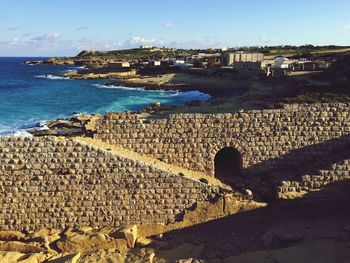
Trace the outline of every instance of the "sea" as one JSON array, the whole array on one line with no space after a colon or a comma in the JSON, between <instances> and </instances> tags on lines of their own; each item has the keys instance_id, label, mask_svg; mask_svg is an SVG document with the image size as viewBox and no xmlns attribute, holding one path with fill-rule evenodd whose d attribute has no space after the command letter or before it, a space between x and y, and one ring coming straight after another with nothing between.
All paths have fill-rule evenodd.
<instances>
[{"instance_id":1,"label":"sea","mask_svg":"<svg viewBox=\"0 0 350 263\"><path fill-rule=\"evenodd\" d=\"M45 129L45 125L47 121L59 118L69 118L76 114L85 113L93 114L98 113L132 111L137 111L152 103L159 102L164 105L181 105L193 100L208 100L211 96L197 91L182 92L174 91L152 91L141 88L132 88L120 86L113 86L105 85L108 80L75 80L63 77L57 76L65 72L79 70L79 67L72 66L30 65L24 64L24 61L31 60L39 60L47 58L28 57L14 58L0 57L0 136L11 136L28 135L27 129Z\"/></svg>"}]
</instances>

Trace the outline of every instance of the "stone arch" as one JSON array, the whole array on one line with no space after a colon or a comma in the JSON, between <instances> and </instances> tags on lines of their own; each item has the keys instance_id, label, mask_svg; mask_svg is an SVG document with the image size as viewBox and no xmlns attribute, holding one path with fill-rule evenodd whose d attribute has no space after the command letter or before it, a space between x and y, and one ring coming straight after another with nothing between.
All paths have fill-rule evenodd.
<instances>
[{"instance_id":1,"label":"stone arch","mask_svg":"<svg viewBox=\"0 0 350 263\"><path fill-rule=\"evenodd\" d=\"M241 176L242 170L242 157L241 153L236 149L238 148L230 147L224 147L217 152L214 159L214 173L216 178L229 180Z\"/></svg>"}]
</instances>

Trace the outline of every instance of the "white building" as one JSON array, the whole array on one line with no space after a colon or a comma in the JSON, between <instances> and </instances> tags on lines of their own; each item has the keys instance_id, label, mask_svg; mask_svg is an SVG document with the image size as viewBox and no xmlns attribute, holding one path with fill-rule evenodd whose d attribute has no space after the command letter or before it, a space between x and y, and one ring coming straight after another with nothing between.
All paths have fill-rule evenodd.
<instances>
[{"instance_id":1,"label":"white building","mask_svg":"<svg viewBox=\"0 0 350 263\"><path fill-rule=\"evenodd\" d=\"M140 49L149 49L154 48L150 45L142 45L141 44Z\"/></svg>"}]
</instances>

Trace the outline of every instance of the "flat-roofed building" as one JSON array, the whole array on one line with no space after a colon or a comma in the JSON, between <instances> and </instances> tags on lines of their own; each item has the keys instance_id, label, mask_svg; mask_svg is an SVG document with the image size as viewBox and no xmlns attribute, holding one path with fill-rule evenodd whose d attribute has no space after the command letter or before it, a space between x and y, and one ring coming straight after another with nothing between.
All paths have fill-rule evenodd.
<instances>
[{"instance_id":1,"label":"flat-roofed building","mask_svg":"<svg viewBox=\"0 0 350 263\"><path fill-rule=\"evenodd\" d=\"M222 55L221 60L222 64L226 66L231 66L235 63L240 62L259 62L263 61L264 57L264 54L262 53L258 53L252 52L248 53L242 52L229 52Z\"/></svg>"},{"instance_id":2,"label":"flat-roofed building","mask_svg":"<svg viewBox=\"0 0 350 263\"><path fill-rule=\"evenodd\" d=\"M130 67L130 63L128 62L118 61L116 62L112 62L108 63L108 67L113 68L128 68Z\"/></svg>"}]
</instances>

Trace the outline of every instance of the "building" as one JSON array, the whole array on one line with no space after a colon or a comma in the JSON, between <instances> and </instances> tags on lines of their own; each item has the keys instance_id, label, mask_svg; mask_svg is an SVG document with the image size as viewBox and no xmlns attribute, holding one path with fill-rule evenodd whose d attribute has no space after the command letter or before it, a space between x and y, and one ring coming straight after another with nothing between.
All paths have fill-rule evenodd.
<instances>
[{"instance_id":1,"label":"building","mask_svg":"<svg viewBox=\"0 0 350 263\"><path fill-rule=\"evenodd\" d=\"M295 71L317 71L321 69L322 69L322 64L316 61L298 61L300 62L293 63L291 66L292 70Z\"/></svg>"},{"instance_id":2,"label":"building","mask_svg":"<svg viewBox=\"0 0 350 263\"><path fill-rule=\"evenodd\" d=\"M241 62L236 62L232 64L232 67L237 70L260 70L261 68L261 62L249 62L239 61Z\"/></svg>"},{"instance_id":3,"label":"building","mask_svg":"<svg viewBox=\"0 0 350 263\"><path fill-rule=\"evenodd\" d=\"M273 63L272 67L277 68L286 69L290 67L289 65L295 61L290 61L288 58L281 56L274 58L274 65Z\"/></svg>"},{"instance_id":4,"label":"building","mask_svg":"<svg viewBox=\"0 0 350 263\"><path fill-rule=\"evenodd\" d=\"M150 45L142 45L141 44L140 49L149 49L154 48Z\"/></svg>"},{"instance_id":5,"label":"building","mask_svg":"<svg viewBox=\"0 0 350 263\"><path fill-rule=\"evenodd\" d=\"M109 64L108 62L108 67L113 68L128 68L130 67L130 63L128 62L110 62Z\"/></svg>"},{"instance_id":6,"label":"building","mask_svg":"<svg viewBox=\"0 0 350 263\"><path fill-rule=\"evenodd\" d=\"M269 66L266 70L266 75L267 77L271 77L275 78L288 76L291 72L291 70L287 68L270 67Z\"/></svg>"},{"instance_id":7,"label":"building","mask_svg":"<svg viewBox=\"0 0 350 263\"><path fill-rule=\"evenodd\" d=\"M240 62L259 62L263 61L264 57L265 56L261 53L254 53L236 52L227 52L229 53L224 53L221 58L221 61L223 65L227 66L231 66L235 63Z\"/></svg>"},{"instance_id":8,"label":"building","mask_svg":"<svg viewBox=\"0 0 350 263\"><path fill-rule=\"evenodd\" d=\"M263 66L265 70L267 78L268 77L283 77L289 75L292 70L291 69L291 65L296 61L294 60L289 60L288 58L281 56L280 56L270 61L264 61Z\"/></svg>"},{"instance_id":9,"label":"building","mask_svg":"<svg viewBox=\"0 0 350 263\"><path fill-rule=\"evenodd\" d=\"M153 66L161 66L161 61L159 60L150 60L148 63L148 65Z\"/></svg>"},{"instance_id":10,"label":"building","mask_svg":"<svg viewBox=\"0 0 350 263\"><path fill-rule=\"evenodd\" d=\"M169 58L169 63L170 65L183 64L185 63L185 60L183 59L179 59L171 58L170 60Z\"/></svg>"}]
</instances>

